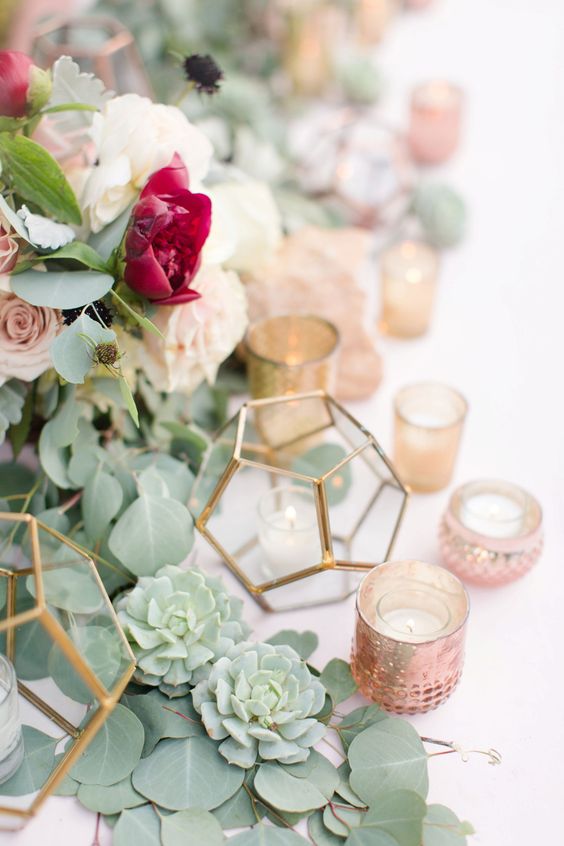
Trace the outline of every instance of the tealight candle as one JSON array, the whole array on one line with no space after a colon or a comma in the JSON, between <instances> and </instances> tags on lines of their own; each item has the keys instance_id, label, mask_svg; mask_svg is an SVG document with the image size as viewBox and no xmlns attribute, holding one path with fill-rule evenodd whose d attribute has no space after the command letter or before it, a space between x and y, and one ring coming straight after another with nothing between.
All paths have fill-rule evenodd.
<instances>
[{"instance_id":1,"label":"tealight candle","mask_svg":"<svg viewBox=\"0 0 564 846\"><path fill-rule=\"evenodd\" d=\"M13 666L5 656L0 654L0 783L7 781L15 772L22 763L24 752L19 709L17 683Z\"/></svg>"},{"instance_id":2,"label":"tealight candle","mask_svg":"<svg viewBox=\"0 0 564 846\"><path fill-rule=\"evenodd\" d=\"M542 550L542 512L539 504L531 495L516 485L498 480L478 480L466 484L454 491L440 527L440 539L442 555L446 566L466 581L482 585L498 585L505 584L522 576L537 562Z\"/></svg>"},{"instance_id":3,"label":"tealight candle","mask_svg":"<svg viewBox=\"0 0 564 846\"><path fill-rule=\"evenodd\" d=\"M444 568L422 562L410 560L379 565L364 577L357 594L357 620L352 652L352 670L361 692L387 710L399 713L414 713L435 708L451 694L461 675L463 663L465 628L469 607L468 597L461 582Z\"/></svg>"},{"instance_id":4,"label":"tealight candle","mask_svg":"<svg viewBox=\"0 0 564 846\"><path fill-rule=\"evenodd\" d=\"M419 383L401 389L395 399L395 465L401 480L417 492L432 492L444 488L451 480L458 451L463 424L467 411L467 402L461 394L448 386L437 383Z\"/></svg>"},{"instance_id":5,"label":"tealight candle","mask_svg":"<svg viewBox=\"0 0 564 846\"><path fill-rule=\"evenodd\" d=\"M439 262L437 252L427 244L409 240L404 240L389 247L382 255L380 269L381 293L381 311L380 326L385 333L400 337L417 337L427 330L431 316L435 294Z\"/></svg>"},{"instance_id":6,"label":"tealight candle","mask_svg":"<svg viewBox=\"0 0 564 846\"><path fill-rule=\"evenodd\" d=\"M445 81L431 81L417 87L412 94L410 115L409 142L413 156L419 163L436 164L444 162L455 152L459 144L463 95L459 88Z\"/></svg>"},{"instance_id":7,"label":"tealight candle","mask_svg":"<svg viewBox=\"0 0 564 846\"><path fill-rule=\"evenodd\" d=\"M274 488L261 498L258 505L259 523L259 542L266 559L264 570L269 578L276 579L321 563L323 557L317 520L317 514L312 494L307 488L296 486Z\"/></svg>"}]
</instances>

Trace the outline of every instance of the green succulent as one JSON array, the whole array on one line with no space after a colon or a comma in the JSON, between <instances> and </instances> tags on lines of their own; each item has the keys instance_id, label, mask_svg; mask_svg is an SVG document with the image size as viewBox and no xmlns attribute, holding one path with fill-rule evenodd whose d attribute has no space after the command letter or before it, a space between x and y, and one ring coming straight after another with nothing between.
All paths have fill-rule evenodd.
<instances>
[{"instance_id":1,"label":"green succulent","mask_svg":"<svg viewBox=\"0 0 564 846\"><path fill-rule=\"evenodd\" d=\"M257 760L276 760L286 765L301 762L308 758L311 748L325 735L326 727L315 718L325 703L325 688L310 672L305 663L292 648L286 645L242 642L234 646L210 668L208 677L198 683L192 692L193 703L201 717L208 734L213 740L222 741L219 750L229 763L245 768L251 768Z\"/></svg>"},{"instance_id":2,"label":"green succulent","mask_svg":"<svg viewBox=\"0 0 564 846\"><path fill-rule=\"evenodd\" d=\"M434 246L441 248L454 246L462 240L466 226L466 206L461 196L447 185L436 183L423 183L417 187L413 199L413 210L420 222L426 237Z\"/></svg>"},{"instance_id":3,"label":"green succulent","mask_svg":"<svg viewBox=\"0 0 564 846\"><path fill-rule=\"evenodd\" d=\"M115 603L118 618L131 645L137 662L134 678L140 683L155 686L171 697L184 696L194 684L204 677L209 666L250 633L248 627L241 620L242 602L227 593L221 580L205 575L195 567L185 571L176 566L164 566L152 577L141 577L133 590L121 596Z\"/></svg>"}]
</instances>

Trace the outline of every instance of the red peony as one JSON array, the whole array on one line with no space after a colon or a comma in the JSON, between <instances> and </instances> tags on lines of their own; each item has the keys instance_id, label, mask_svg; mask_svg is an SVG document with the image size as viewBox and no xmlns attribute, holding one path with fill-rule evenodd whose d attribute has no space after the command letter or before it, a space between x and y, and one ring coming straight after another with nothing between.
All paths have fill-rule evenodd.
<instances>
[{"instance_id":1,"label":"red peony","mask_svg":"<svg viewBox=\"0 0 564 846\"><path fill-rule=\"evenodd\" d=\"M31 78L30 69L34 66L32 61L26 54L16 51L0 51L0 115L16 118L23 117L27 114L28 106L28 94Z\"/></svg>"},{"instance_id":2,"label":"red peony","mask_svg":"<svg viewBox=\"0 0 564 846\"><path fill-rule=\"evenodd\" d=\"M209 234L211 223L211 202L208 196L191 192L188 188L189 182L187 170L179 155L175 154L170 165L154 173L147 182L133 210L132 218L125 242L125 281L130 288L148 299L161 305L175 305L188 302L198 298L200 294L189 287L200 266L202 248Z\"/></svg>"}]
</instances>

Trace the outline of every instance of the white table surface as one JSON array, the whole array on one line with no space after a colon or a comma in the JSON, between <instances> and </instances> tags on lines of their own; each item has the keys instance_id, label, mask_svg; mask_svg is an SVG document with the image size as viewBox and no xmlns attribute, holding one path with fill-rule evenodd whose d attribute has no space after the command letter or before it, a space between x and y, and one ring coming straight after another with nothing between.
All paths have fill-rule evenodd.
<instances>
[{"instance_id":1,"label":"white table surface","mask_svg":"<svg viewBox=\"0 0 564 846\"><path fill-rule=\"evenodd\" d=\"M391 397L402 383L429 378L453 383L468 397L471 407L454 483L490 476L516 481L537 495L545 509L546 550L537 569L516 584L496 589L470 589L472 604L464 675L457 691L439 710L412 719L421 734L455 740L467 748L497 748L503 755L503 766L491 767L478 755L465 765L454 754L430 761L431 801L443 802L476 826L475 846L547 846L558 841L561 828L564 676L562 655L564 587L562 497L563 474L562 421L562 349L564 213L564 76L561 59L564 30L564 4L557 0L438 0L431 12L404 14L390 31L380 53L382 66L389 80L386 113L403 120L410 86L426 78L442 76L462 84L468 95L464 145L458 156L438 174L459 187L468 201L472 216L465 245L446 256L432 333L423 339L407 342L384 340L379 344L385 360L385 380L373 400L350 407L387 448L391 443ZM348 657L354 619L352 599L337 606L278 615L265 615L249 598L246 613L259 639L286 627L315 629L321 638L316 660L321 665L332 656ZM96 819L72 799L52 798L22 833L0 835L0 846L92 846ZM394 555L438 561L436 527L449 495L413 496ZM108 828L101 832L101 846L112 842ZM200 563L214 558L202 548Z\"/></svg>"}]
</instances>

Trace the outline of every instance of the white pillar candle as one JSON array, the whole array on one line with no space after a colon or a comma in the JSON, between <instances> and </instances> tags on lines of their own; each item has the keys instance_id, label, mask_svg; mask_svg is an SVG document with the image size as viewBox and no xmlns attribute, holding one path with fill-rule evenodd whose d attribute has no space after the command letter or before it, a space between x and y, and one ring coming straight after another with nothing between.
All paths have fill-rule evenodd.
<instances>
[{"instance_id":1,"label":"white pillar candle","mask_svg":"<svg viewBox=\"0 0 564 846\"><path fill-rule=\"evenodd\" d=\"M8 780L19 767L23 759L23 745L16 678L12 664L6 657L0 654L0 784Z\"/></svg>"},{"instance_id":2,"label":"white pillar candle","mask_svg":"<svg viewBox=\"0 0 564 846\"><path fill-rule=\"evenodd\" d=\"M259 502L259 542L266 557L265 570L270 578L280 578L321 563L322 555L316 511L312 495L307 489L295 486L276 488L264 495Z\"/></svg>"}]
</instances>

